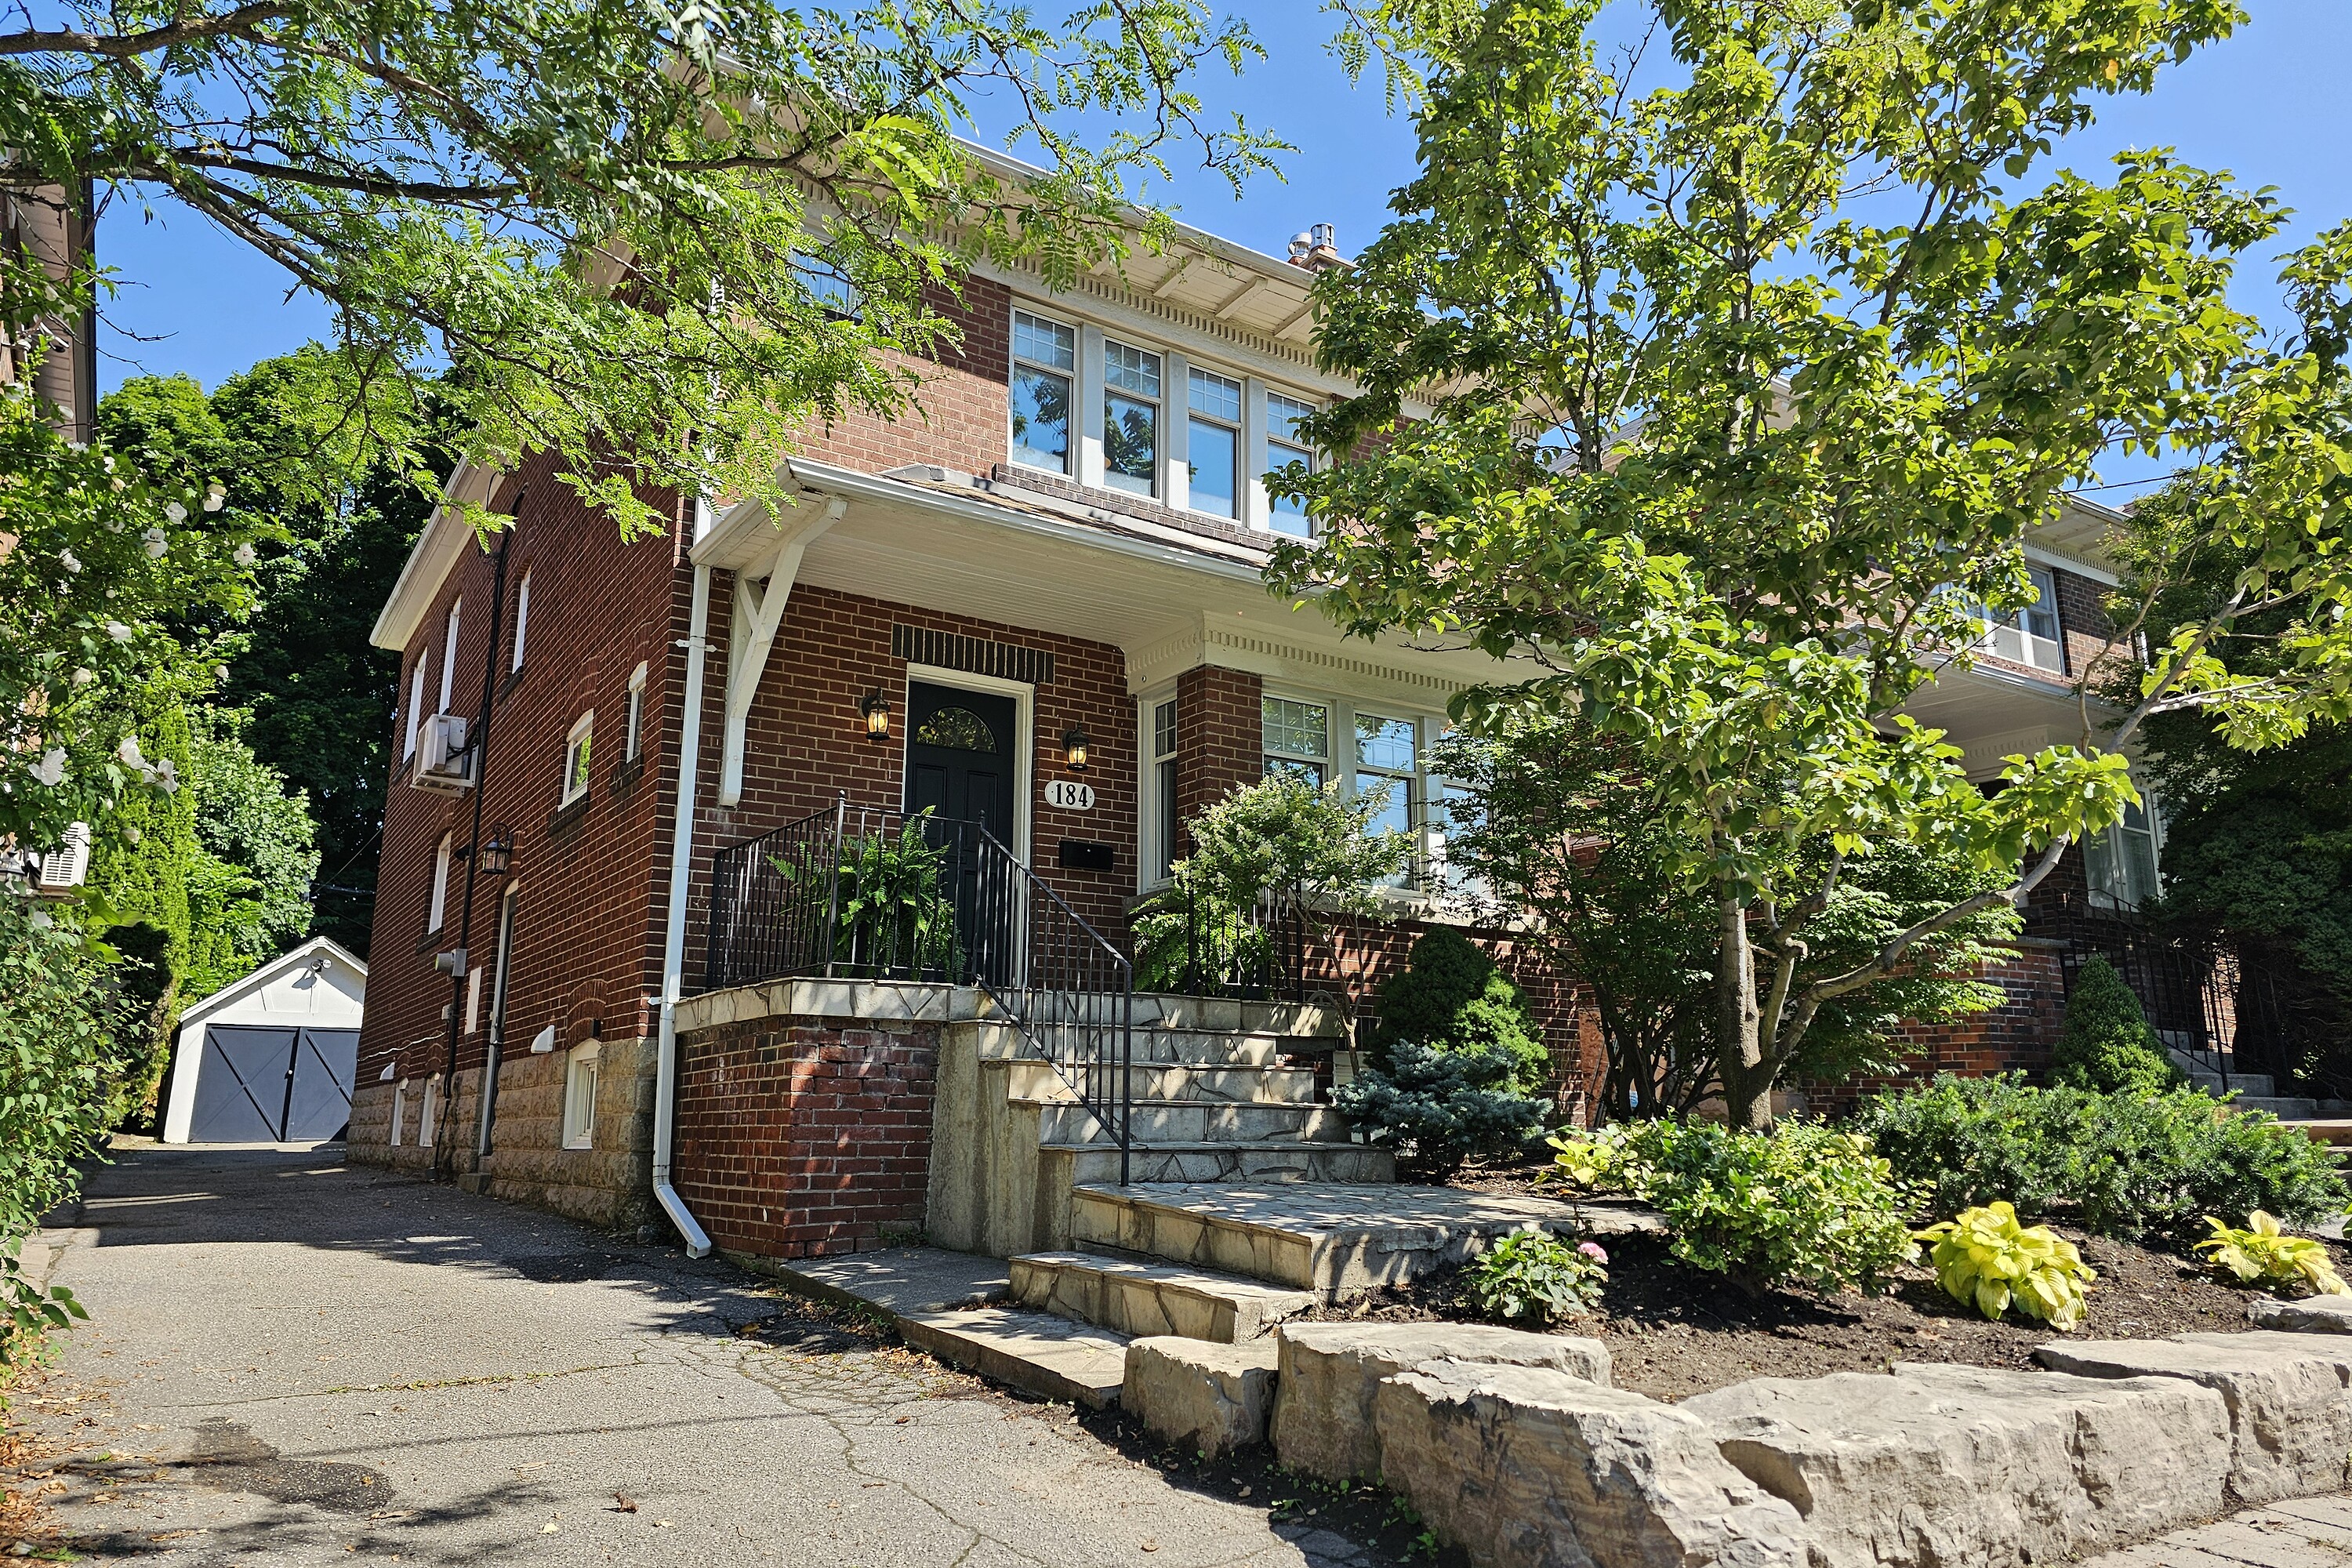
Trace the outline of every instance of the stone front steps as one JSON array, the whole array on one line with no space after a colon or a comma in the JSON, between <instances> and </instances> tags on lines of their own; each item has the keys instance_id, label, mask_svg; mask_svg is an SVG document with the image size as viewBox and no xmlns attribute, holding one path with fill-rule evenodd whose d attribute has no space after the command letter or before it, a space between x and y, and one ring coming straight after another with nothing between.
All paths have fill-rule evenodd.
<instances>
[{"instance_id":1,"label":"stone front steps","mask_svg":"<svg viewBox=\"0 0 2352 1568\"><path fill-rule=\"evenodd\" d=\"M1582 1237L1657 1229L1656 1215L1632 1205L1486 1194L1440 1187L1322 1184L1138 1184L1088 1185L1074 1194L1072 1232L1076 1244L1318 1293L1328 1299L1409 1280L1421 1274L1465 1261L1488 1239L1532 1226Z\"/></svg>"},{"instance_id":2,"label":"stone front steps","mask_svg":"<svg viewBox=\"0 0 2352 1568\"><path fill-rule=\"evenodd\" d=\"M1132 1150L1129 1166L1129 1180L1136 1183L1201 1184L1236 1183L1266 1184L1370 1184L1394 1182L1394 1157L1391 1152L1355 1143L1220 1141L1190 1142L1162 1142ZM1077 1188L1117 1184L1120 1175L1119 1152L1114 1144L1044 1144L1039 1151L1040 1169L1047 1182L1059 1184L1073 1194Z\"/></svg>"},{"instance_id":3,"label":"stone front steps","mask_svg":"<svg viewBox=\"0 0 2352 1568\"><path fill-rule=\"evenodd\" d=\"M1010 1289L1014 1303L1132 1336L1171 1335L1229 1344L1255 1339L1284 1320L1320 1302L1318 1291L1281 1289L1233 1277L1083 1253L1046 1253L1010 1259Z\"/></svg>"}]
</instances>

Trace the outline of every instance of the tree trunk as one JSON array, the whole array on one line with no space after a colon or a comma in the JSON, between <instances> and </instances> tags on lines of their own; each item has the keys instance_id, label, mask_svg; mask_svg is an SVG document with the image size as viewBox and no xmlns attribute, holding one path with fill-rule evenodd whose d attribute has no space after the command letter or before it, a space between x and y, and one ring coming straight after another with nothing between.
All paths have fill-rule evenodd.
<instances>
[{"instance_id":1,"label":"tree trunk","mask_svg":"<svg viewBox=\"0 0 2352 1568\"><path fill-rule=\"evenodd\" d=\"M1753 958L1743 902L1727 896L1721 903L1717 976L1718 1064L1729 1124L1760 1131L1773 1125L1770 1095L1773 1074L1762 1055Z\"/></svg>"}]
</instances>

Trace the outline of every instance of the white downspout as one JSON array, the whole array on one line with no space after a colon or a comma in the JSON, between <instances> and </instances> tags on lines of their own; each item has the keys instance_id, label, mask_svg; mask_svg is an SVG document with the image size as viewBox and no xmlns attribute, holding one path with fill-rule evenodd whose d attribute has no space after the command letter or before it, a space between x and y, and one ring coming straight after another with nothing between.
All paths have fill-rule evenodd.
<instances>
[{"instance_id":1,"label":"white downspout","mask_svg":"<svg viewBox=\"0 0 2352 1568\"><path fill-rule=\"evenodd\" d=\"M709 566L697 563L694 570L676 820L667 913L658 1032L652 1184L657 1201L685 1239L688 1258L708 1257L712 1244L671 1183L677 1064L675 1013L681 991L705 671L710 576ZM701 524L708 502L697 501L697 522Z\"/></svg>"}]
</instances>

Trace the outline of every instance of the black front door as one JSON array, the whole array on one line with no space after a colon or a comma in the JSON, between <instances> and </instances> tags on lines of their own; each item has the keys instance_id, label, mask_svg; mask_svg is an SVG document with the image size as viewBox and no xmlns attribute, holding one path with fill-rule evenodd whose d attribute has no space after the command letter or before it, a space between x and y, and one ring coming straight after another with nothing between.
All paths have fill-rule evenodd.
<instances>
[{"instance_id":1,"label":"black front door","mask_svg":"<svg viewBox=\"0 0 2352 1568\"><path fill-rule=\"evenodd\" d=\"M904 807L909 817L929 809L942 825L926 831L929 841L948 851L949 862L941 868L946 895L953 906L957 940L956 966L961 973L992 984L1007 981L1013 964L1022 895L1011 872L1010 853L1013 847L1018 727L1016 704L1012 698L916 683L910 683ZM963 823L977 826L1007 852L1001 856L985 847Z\"/></svg>"},{"instance_id":2,"label":"black front door","mask_svg":"<svg viewBox=\"0 0 2352 1568\"><path fill-rule=\"evenodd\" d=\"M909 816L929 809L941 818L976 823L1009 849L1013 845L1017 711L1013 698L914 683L908 687L908 739L906 765L905 810Z\"/></svg>"}]
</instances>

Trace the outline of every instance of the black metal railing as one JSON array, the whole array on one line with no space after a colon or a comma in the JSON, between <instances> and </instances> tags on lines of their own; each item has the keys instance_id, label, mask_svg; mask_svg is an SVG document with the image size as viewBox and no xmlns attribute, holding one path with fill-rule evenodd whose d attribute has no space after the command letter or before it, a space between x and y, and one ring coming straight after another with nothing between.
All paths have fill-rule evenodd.
<instances>
[{"instance_id":1,"label":"black metal railing","mask_svg":"<svg viewBox=\"0 0 2352 1568\"><path fill-rule=\"evenodd\" d=\"M1130 961L982 826L967 821L849 806L845 799L772 832L718 850L713 861L706 990L803 976L968 984L981 987L1032 1050L1052 1065L1121 1150L1121 1182L1127 1181L1130 1158L1133 974Z\"/></svg>"},{"instance_id":2,"label":"black metal railing","mask_svg":"<svg viewBox=\"0 0 2352 1568\"><path fill-rule=\"evenodd\" d=\"M1198 898L1180 881L1153 896L1172 917L1181 921L1184 936L1184 961L1180 973L1165 977L1173 991L1185 995L1304 1003L1307 994L1307 922L1296 902L1274 894L1264 894L1247 910Z\"/></svg>"},{"instance_id":3,"label":"black metal railing","mask_svg":"<svg viewBox=\"0 0 2352 1568\"><path fill-rule=\"evenodd\" d=\"M2056 939L2063 943L2060 957L2066 991L2071 995L2079 968L2094 955L2105 956L2139 1002L2145 1017L2164 1045L2193 1061L2200 1071L2215 1075L2226 1092L2231 1073L2251 1070L2244 1056L2235 1048L2241 1042L2239 955L2229 945L2202 938L2157 931L2135 911L2066 907L2028 917L2028 934Z\"/></svg>"}]
</instances>

